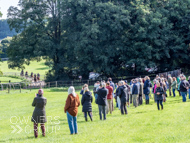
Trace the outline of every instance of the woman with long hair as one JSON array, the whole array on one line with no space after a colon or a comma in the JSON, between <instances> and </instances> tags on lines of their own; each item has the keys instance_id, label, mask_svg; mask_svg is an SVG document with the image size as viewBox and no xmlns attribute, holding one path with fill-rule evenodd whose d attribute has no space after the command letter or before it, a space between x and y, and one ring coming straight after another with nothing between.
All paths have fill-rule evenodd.
<instances>
[{"instance_id":1,"label":"woman with long hair","mask_svg":"<svg viewBox=\"0 0 190 143\"><path fill-rule=\"evenodd\" d=\"M64 110L66 114L67 112L67 118L69 126L70 132L71 135L76 134L78 134L77 120L78 108L80 106L80 102L79 97L75 92L75 90L73 86L69 87L68 91L68 95L65 106Z\"/></svg>"},{"instance_id":2,"label":"woman with long hair","mask_svg":"<svg viewBox=\"0 0 190 143\"><path fill-rule=\"evenodd\" d=\"M89 120L87 118L87 114L88 114L91 120L92 121L93 121L92 116L92 105L90 104L94 101L93 100L92 94L89 90L87 85L84 89L82 98L81 103L83 107L82 110L82 112L84 112L85 121Z\"/></svg>"}]
</instances>

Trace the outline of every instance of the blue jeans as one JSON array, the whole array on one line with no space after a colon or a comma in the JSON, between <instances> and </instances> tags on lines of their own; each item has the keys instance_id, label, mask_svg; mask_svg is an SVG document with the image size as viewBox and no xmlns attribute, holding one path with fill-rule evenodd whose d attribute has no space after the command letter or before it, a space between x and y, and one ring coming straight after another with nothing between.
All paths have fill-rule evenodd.
<instances>
[{"instance_id":1,"label":"blue jeans","mask_svg":"<svg viewBox=\"0 0 190 143\"><path fill-rule=\"evenodd\" d=\"M175 89L173 89L173 96L175 97L176 96L175 93Z\"/></svg>"},{"instance_id":2,"label":"blue jeans","mask_svg":"<svg viewBox=\"0 0 190 143\"><path fill-rule=\"evenodd\" d=\"M99 109L100 120L102 120L102 114L103 112L104 120L106 120L106 106L102 105L98 105Z\"/></svg>"},{"instance_id":3,"label":"blue jeans","mask_svg":"<svg viewBox=\"0 0 190 143\"><path fill-rule=\"evenodd\" d=\"M181 92L182 100L183 102L187 102L186 101L187 92Z\"/></svg>"},{"instance_id":4,"label":"blue jeans","mask_svg":"<svg viewBox=\"0 0 190 143\"><path fill-rule=\"evenodd\" d=\"M190 88L189 90L189 100L190 98Z\"/></svg>"},{"instance_id":5,"label":"blue jeans","mask_svg":"<svg viewBox=\"0 0 190 143\"><path fill-rule=\"evenodd\" d=\"M157 104L158 110L160 110L159 106L159 102L160 103L162 110L163 108L162 100L157 100Z\"/></svg>"},{"instance_id":6,"label":"blue jeans","mask_svg":"<svg viewBox=\"0 0 190 143\"><path fill-rule=\"evenodd\" d=\"M148 100L149 100L149 95L145 95L145 99Z\"/></svg>"},{"instance_id":7,"label":"blue jeans","mask_svg":"<svg viewBox=\"0 0 190 143\"><path fill-rule=\"evenodd\" d=\"M71 115L67 112L67 118L69 126L70 132L72 134L73 134L76 133L74 134L78 133L77 126L77 116L75 116L75 117Z\"/></svg>"}]
</instances>

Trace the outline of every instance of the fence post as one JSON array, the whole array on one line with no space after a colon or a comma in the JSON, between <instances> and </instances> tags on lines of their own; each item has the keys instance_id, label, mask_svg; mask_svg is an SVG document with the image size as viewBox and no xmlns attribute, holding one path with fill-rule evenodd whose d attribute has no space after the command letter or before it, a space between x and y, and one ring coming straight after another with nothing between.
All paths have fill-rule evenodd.
<instances>
[{"instance_id":1,"label":"fence post","mask_svg":"<svg viewBox=\"0 0 190 143\"><path fill-rule=\"evenodd\" d=\"M3 92L3 85L1 83L1 88Z\"/></svg>"},{"instance_id":2,"label":"fence post","mask_svg":"<svg viewBox=\"0 0 190 143\"><path fill-rule=\"evenodd\" d=\"M21 84L19 84L20 88L20 94L21 92Z\"/></svg>"},{"instance_id":3,"label":"fence post","mask_svg":"<svg viewBox=\"0 0 190 143\"><path fill-rule=\"evenodd\" d=\"M57 87L57 80L56 82L56 89Z\"/></svg>"},{"instance_id":4,"label":"fence post","mask_svg":"<svg viewBox=\"0 0 190 143\"><path fill-rule=\"evenodd\" d=\"M48 85L50 89L50 81L48 84Z\"/></svg>"}]
</instances>

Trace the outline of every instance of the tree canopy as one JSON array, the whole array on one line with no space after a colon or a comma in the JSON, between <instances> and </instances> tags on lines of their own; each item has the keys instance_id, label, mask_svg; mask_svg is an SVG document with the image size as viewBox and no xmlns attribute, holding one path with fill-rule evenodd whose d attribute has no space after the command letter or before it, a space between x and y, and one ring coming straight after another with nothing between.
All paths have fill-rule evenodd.
<instances>
[{"instance_id":1,"label":"tree canopy","mask_svg":"<svg viewBox=\"0 0 190 143\"><path fill-rule=\"evenodd\" d=\"M82 75L86 79L90 72L94 71L107 76L120 76L133 73L131 65L135 65L135 70L136 74L144 72L145 67L156 67L161 71L171 70L178 67L188 67L190 62L189 56L189 39L190 1L186 0L177 1L169 0L160 1L156 0L77 0L20 0L19 4L20 8L14 7L10 7L8 11L8 22L11 29L15 29L20 34L13 37L7 52L9 59L9 68L24 68L23 64L30 64L30 60L40 60L42 58L46 59L46 64L53 68L48 73L48 79L59 79L74 78L74 76Z\"/></svg>"}]
</instances>

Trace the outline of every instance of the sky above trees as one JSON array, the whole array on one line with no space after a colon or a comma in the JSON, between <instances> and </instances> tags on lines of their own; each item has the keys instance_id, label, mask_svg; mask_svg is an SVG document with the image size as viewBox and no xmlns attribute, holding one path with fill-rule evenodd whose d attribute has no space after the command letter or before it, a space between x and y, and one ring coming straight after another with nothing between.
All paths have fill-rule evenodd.
<instances>
[{"instance_id":1,"label":"sky above trees","mask_svg":"<svg viewBox=\"0 0 190 143\"><path fill-rule=\"evenodd\" d=\"M6 19L7 17L7 11L10 6L17 6L17 5L19 1L20 0L0 0L0 10L3 15L0 19Z\"/></svg>"}]
</instances>

